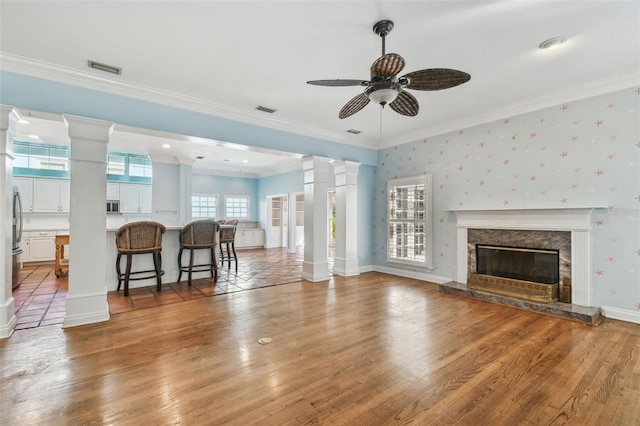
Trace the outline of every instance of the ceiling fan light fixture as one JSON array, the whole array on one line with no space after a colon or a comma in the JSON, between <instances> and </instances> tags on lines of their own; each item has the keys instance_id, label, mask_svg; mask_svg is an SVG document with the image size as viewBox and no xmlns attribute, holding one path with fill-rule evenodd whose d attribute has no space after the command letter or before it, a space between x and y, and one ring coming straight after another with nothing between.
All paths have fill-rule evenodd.
<instances>
[{"instance_id":1,"label":"ceiling fan light fixture","mask_svg":"<svg viewBox=\"0 0 640 426\"><path fill-rule=\"evenodd\" d=\"M384 89L379 89L372 92L368 95L370 100L384 107L386 105L394 101L397 97L399 93L397 90L389 88L382 88Z\"/></svg>"}]
</instances>

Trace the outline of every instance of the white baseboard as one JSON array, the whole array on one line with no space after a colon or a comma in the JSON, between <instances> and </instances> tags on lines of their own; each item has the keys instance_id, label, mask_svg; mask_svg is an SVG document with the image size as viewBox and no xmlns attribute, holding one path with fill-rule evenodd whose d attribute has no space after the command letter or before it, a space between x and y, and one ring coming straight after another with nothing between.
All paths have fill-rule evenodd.
<instances>
[{"instance_id":1,"label":"white baseboard","mask_svg":"<svg viewBox=\"0 0 640 426\"><path fill-rule=\"evenodd\" d=\"M9 338L13 333L17 324L17 318L14 314L13 317L9 320L7 324L0 327L0 339L2 339Z\"/></svg>"},{"instance_id":2,"label":"white baseboard","mask_svg":"<svg viewBox=\"0 0 640 426\"><path fill-rule=\"evenodd\" d=\"M397 268L386 267L386 266L375 265L373 268L374 271L381 272L383 273L426 281L438 284L441 284L452 281L452 278L435 275L428 272Z\"/></svg>"},{"instance_id":3,"label":"white baseboard","mask_svg":"<svg viewBox=\"0 0 640 426\"><path fill-rule=\"evenodd\" d=\"M102 322L110 320L109 308L107 300L106 287L104 292L80 294L78 295L68 295L66 301L66 315L62 327L65 328Z\"/></svg>"},{"instance_id":4,"label":"white baseboard","mask_svg":"<svg viewBox=\"0 0 640 426\"><path fill-rule=\"evenodd\" d=\"M633 323L640 324L640 312L636 312L628 310L613 307L601 306L602 314L607 318L619 320Z\"/></svg>"}]
</instances>

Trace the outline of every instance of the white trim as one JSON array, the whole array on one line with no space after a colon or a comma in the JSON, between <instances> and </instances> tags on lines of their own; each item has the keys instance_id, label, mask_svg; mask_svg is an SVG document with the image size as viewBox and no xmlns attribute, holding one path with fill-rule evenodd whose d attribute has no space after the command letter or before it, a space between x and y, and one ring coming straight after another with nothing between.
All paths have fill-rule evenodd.
<instances>
[{"instance_id":1,"label":"white trim","mask_svg":"<svg viewBox=\"0 0 640 426\"><path fill-rule=\"evenodd\" d=\"M605 306L601 306L602 315L608 318L624 321L633 323L640 324L640 312L636 312L624 309L617 308Z\"/></svg>"},{"instance_id":2,"label":"white trim","mask_svg":"<svg viewBox=\"0 0 640 426\"><path fill-rule=\"evenodd\" d=\"M0 321L0 339L2 339L10 337L14 331L17 324L17 318L15 314L15 300L13 297L9 297L4 304L0 306L0 317L3 321ZM4 284L8 286L12 285L10 281L9 281ZM4 319L8 319L5 325Z\"/></svg>"},{"instance_id":3,"label":"white trim","mask_svg":"<svg viewBox=\"0 0 640 426\"><path fill-rule=\"evenodd\" d=\"M450 277L445 277L432 274L415 270L392 268L385 266L374 265L373 268L374 271L397 276L416 279L438 284L442 284L453 281Z\"/></svg>"},{"instance_id":4,"label":"white trim","mask_svg":"<svg viewBox=\"0 0 640 426\"><path fill-rule=\"evenodd\" d=\"M507 229L530 230L571 231L572 244L571 254L572 292L572 304L584 306L591 306L591 285L589 231L591 228L590 215L593 210L601 207L584 207L580 208L566 208L511 209L493 210L450 210L456 213L457 218L456 259L456 281L463 284L467 283L468 269L468 260L467 235L468 229Z\"/></svg>"},{"instance_id":5,"label":"white trim","mask_svg":"<svg viewBox=\"0 0 640 426\"><path fill-rule=\"evenodd\" d=\"M571 87L530 100L526 102L513 104L485 112L481 114L454 122L433 126L413 132L386 139L380 142L378 149L383 149L410 142L418 141L467 128L485 124L563 104L577 101L637 86L640 79L640 73L633 73L628 75L616 76L597 81Z\"/></svg>"},{"instance_id":6,"label":"white trim","mask_svg":"<svg viewBox=\"0 0 640 426\"><path fill-rule=\"evenodd\" d=\"M66 303L66 315L62 327L65 328L108 321L110 318L106 287L104 292L82 294L75 296L67 294Z\"/></svg>"},{"instance_id":7,"label":"white trim","mask_svg":"<svg viewBox=\"0 0 640 426\"><path fill-rule=\"evenodd\" d=\"M310 127L300 123L286 122L273 117L265 117L263 113L252 110L245 110L199 98L184 95L137 84L129 83L109 77L90 73L80 72L74 69L11 54L0 52L0 69L10 72L109 93L164 105L202 113L222 118L307 136L367 148L377 145L376 141L360 137L354 139L347 134L338 133Z\"/></svg>"}]
</instances>

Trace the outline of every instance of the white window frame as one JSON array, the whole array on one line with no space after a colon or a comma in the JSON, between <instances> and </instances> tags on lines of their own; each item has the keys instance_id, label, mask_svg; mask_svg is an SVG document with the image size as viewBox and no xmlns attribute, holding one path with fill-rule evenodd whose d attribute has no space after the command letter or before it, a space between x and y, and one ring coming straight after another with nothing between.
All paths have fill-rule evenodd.
<instances>
[{"instance_id":1,"label":"white window frame","mask_svg":"<svg viewBox=\"0 0 640 426\"><path fill-rule=\"evenodd\" d=\"M216 219L219 214L219 199L220 197L216 194L193 193L191 197L191 213L193 219L210 218ZM209 215L201 216L200 213L202 214L203 204L199 204L199 210L198 215L194 214L194 197L204 198L208 201L213 197L215 213L213 215ZM208 210L206 206L204 206L204 210Z\"/></svg>"},{"instance_id":2,"label":"white window frame","mask_svg":"<svg viewBox=\"0 0 640 426\"><path fill-rule=\"evenodd\" d=\"M251 203L250 196L244 195L224 195L224 213L225 219L239 219L237 220L246 219L250 219L250 209ZM229 208L231 203L233 203L232 199L242 200L246 202L246 215L242 215L234 214L238 212L229 212ZM238 207L234 206L233 209L237 208L241 209L243 207Z\"/></svg>"},{"instance_id":3,"label":"white window frame","mask_svg":"<svg viewBox=\"0 0 640 426\"><path fill-rule=\"evenodd\" d=\"M433 270L432 247L432 175L426 173L425 175L394 179L387 181L387 263L394 266L415 267L429 270Z\"/></svg>"}]
</instances>

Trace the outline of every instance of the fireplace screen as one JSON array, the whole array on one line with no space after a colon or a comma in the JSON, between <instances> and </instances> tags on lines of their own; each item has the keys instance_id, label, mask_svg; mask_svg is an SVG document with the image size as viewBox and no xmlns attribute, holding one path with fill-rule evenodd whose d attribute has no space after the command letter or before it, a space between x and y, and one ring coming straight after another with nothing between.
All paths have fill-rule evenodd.
<instances>
[{"instance_id":1,"label":"fireplace screen","mask_svg":"<svg viewBox=\"0 0 640 426\"><path fill-rule=\"evenodd\" d=\"M476 244L476 265L478 274L489 275L547 284L555 284L559 282L559 250L524 248Z\"/></svg>"}]
</instances>

